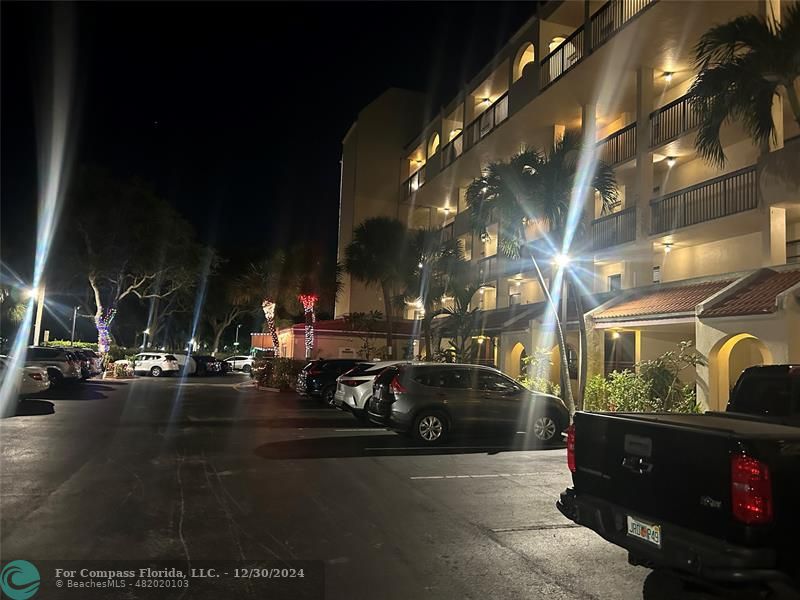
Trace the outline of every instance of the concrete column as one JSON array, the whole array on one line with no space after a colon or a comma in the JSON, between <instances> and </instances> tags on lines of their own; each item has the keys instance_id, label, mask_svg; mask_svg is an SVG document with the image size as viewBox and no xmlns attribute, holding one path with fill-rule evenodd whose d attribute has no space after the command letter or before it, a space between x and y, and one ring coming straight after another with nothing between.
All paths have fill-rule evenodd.
<instances>
[{"instance_id":1,"label":"concrete column","mask_svg":"<svg viewBox=\"0 0 800 600\"><path fill-rule=\"evenodd\" d=\"M592 151L591 155L587 156L593 163L598 158L596 150L597 130L596 104L586 104L582 106L582 141L585 149ZM589 192L584 204L584 213L583 218L588 224L600 214L595 214L594 192Z\"/></svg>"},{"instance_id":2,"label":"concrete column","mask_svg":"<svg viewBox=\"0 0 800 600\"><path fill-rule=\"evenodd\" d=\"M642 67L637 70L636 80L636 191L638 211L637 220L637 238L649 236L649 203L652 196L653 184L653 156L649 148L650 142L650 121L649 116L653 109L654 98L653 69L646 67Z\"/></svg>"},{"instance_id":3,"label":"concrete column","mask_svg":"<svg viewBox=\"0 0 800 600\"><path fill-rule=\"evenodd\" d=\"M778 207L769 206L762 209L761 213L762 223L762 266L766 267L786 264L786 209Z\"/></svg>"}]
</instances>

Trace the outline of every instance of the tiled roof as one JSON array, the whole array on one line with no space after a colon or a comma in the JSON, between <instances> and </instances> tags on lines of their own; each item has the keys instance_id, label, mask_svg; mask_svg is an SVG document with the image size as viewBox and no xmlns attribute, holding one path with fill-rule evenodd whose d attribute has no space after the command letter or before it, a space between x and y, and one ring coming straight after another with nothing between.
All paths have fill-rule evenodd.
<instances>
[{"instance_id":1,"label":"tiled roof","mask_svg":"<svg viewBox=\"0 0 800 600\"><path fill-rule=\"evenodd\" d=\"M348 322L343 319L336 319L334 320L322 320L316 321L314 327L316 332L333 332L349 334L353 333L353 328ZM420 324L412 320L402 319L395 318L393 322L393 333L403 335L411 335ZM383 320L374 321L370 326L371 332L377 335L385 334L386 330L386 322ZM296 333L300 333L304 331L305 327L304 323L299 323L292 326L292 330Z\"/></svg>"},{"instance_id":2,"label":"tiled roof","mask_svg":"<svg viewBox=\"0 0 800 600\"><path fill-rule=\"evenodd\" d=\"M703 311L701 317L713 317L762 314L773 312L776 308L775 304L776 296L800 282L800 270L778 272L767 271L739 290L713 307Z\"/></svg>"},{"instance_id":3,"label":"tiled roof","mask_svg":"<svg viewBox=\"0 0 800 600\"><path fill-rule=\"evenodd\" d=\"M594 315L594 319L605 319L627 317L640 317L690 312L694 310L696 306L731 283L731 280L707 282L692 285L655 289L630 299L625 300Z\"/></svg>"}]
</instances>

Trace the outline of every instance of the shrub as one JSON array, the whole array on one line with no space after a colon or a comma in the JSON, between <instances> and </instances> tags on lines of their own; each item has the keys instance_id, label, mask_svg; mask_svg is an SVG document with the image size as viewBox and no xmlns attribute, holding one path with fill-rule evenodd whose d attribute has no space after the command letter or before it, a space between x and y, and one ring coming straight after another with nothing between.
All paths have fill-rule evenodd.
<instances>
[{"instance_id":1,"label":"shrub","mask_svg":"<svg viewBox=\"0 0 800 600\"><path fill-rule=\"evenodd\" d=\"M290 389L294 384L299 373L308 361L302 360L296 360L285 358L275 358L273 359L259 359L255 360L251 372L251 377L257 381L260 386L277 388L282 389Z\"/></svg>"},{"instance_id":2,"label":"shrub","mask_svg":"<svg viewBox=\"0 0 800 600\"><path fill-rule=\"evenodd\" d=\"M530 377L524 375L518 378L518 380L522 385L535 392L545 393L561 397L560 396L561 391L559 384L555 383L544 377Z\"/></svg>"},{"instance_id":3,"label":"shrub","mask_svg":"<svg viewBox=\"0 0 800 600\"><path fill-rule=\"evenodd\" d=\"M119 363L114 365L114 376L122 378L128 376L132 371L132 369L129 370L129 366L123 363Z\"/></svg>"},{"instance_id":4,"label":"shrub","mask_svg":"<svg viewBox=\"0 0 800 600\"><path fill-rule=\"evenodd\" d=\"M690 366L705 364L705 359L692 349L692 342L679 342L677 351L668 351L656 359L637 364L638 372L624 371L614 371L606 378L598 374L587 381L584 406L588 411L627 412L670 412L693 413L700 412L693 386L683 385L679 378L679 372Z\"/></svg>"},{"instance_id":5,"label":"shrub","mask_svg":"<svg viewBox=\"0 0 800 600\"><path fill-rule=\"evenodd\" d=\"M97 342L92 342L76 341L72 342L68 340L49 340L46 345L48 346L63 347L69 347L71 346L78 349L89 349L97 352Z\"/></svg>"}]
</instances>

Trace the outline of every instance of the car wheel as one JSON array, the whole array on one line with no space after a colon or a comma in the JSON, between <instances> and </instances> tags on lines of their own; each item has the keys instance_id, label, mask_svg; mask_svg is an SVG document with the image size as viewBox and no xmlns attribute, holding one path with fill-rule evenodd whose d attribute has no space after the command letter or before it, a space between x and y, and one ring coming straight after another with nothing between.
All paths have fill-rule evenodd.
<instances>
[{"instance_id":1,"label":"car wheel","mask_svg":"<svg viewBox=\"0 0 800 600\"><path fill-rule=\"evenodd\" d=\"M335 386L329 386L323 390L322 394L322 398L325 403L330 406L333 406L334 399L335 393Z\"/></svg>"},{"instance_id":2,"label":"car wheel","mask_svg":"<svg viewBox=\"0 0 800 600\"><path fill-rule=\"evenodd\" d=\"M155 377L159 377L161 376L163 372L161 368L157 366L155 366L151 368L150 372L151 376Z\"/></svg>"},{"instance_id":3,"label":"car wheel","mask_svg":"<svg viewBox=\"0 0 800 600\"><path fill-rule=\"evenodd\" d=\"M247 364L246 364L242 367L241 371L247 374L249 374L251 371L251 365Z\"/></svg>"},{"instance_id":4,"label":"car wheel","mask_svg":"<svg viewBox=\"0 0 800 600\"><path fill-rule=\"evenodd\" d=\"M446 417L440 412L436 411L423 411L417 417L414 423L413 434L416 439L427 445L435 445L444 442L447 438L449 427Z\"/></svg>"},{"instance_id":5,"label":"car wheel","mask_svg":"<svg viewBox=\"0 0 800 600\"><path fill-rule=\"evenodd\" d=\"M554 439L558 431L558 420L551 414L546 414L536 418L533 424L533 431L536 439L542 442L548 442Z\"/></svg>"}]
</instances>

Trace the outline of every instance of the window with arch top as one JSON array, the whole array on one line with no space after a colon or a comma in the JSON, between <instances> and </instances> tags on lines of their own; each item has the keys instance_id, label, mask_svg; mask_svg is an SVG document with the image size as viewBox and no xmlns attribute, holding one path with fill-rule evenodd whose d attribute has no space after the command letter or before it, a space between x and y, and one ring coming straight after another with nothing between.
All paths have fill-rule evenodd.
<instances>
[{"instance_id":1,"label":"window with arch top","mask_svg":"<svg viewBox=\"0 0 800 600\"><path fill-rule=\"evenodd\" d=\"M427 155L429 159L432 156L438 151L440 144L440 137L437 131L431 137L428 144L428 150Z\"/></svg>"},{"instance_id":2,"label":"window with arch top","mask_svg":"<svg viewBox=\"0 0 800 600\"><path fill-rule=\"evenodd\" d=\"M528 42L519 49L514 65L513 81L516 81L522 77L526 66L535 61L535 50L532 43Z\"/></svg>"}]
</instances>

